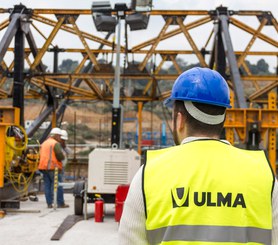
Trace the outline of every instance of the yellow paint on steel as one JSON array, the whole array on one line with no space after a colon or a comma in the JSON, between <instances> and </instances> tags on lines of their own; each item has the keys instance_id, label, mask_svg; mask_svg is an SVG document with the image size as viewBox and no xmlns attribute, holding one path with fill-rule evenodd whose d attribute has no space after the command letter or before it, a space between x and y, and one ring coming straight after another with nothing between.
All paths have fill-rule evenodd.
<instances>
[{"instance_id":1,"label":"yellow paint on steel","mask_svg":"<svg viewBox=\"0 0 278 245\"><path fill-rule=\"evenodd\" d=\"M5 158L6 140L5 142L6 128L8 126L15 125L19 125L20 119L20 109L18 108L6 106L7 107L2 106L1 108L0 106L0 139L1 137L0 146L0 188L4 188L4 176L5 162Z\"/></svg>"},{"instance_id":2,"label":"yellow paint on steel","mask_svg":"<svg viewBox=\"0 0 278 245\"><path fill-rule=\"evenodd\" d=\"M275 175L276 175L276 128L272 127L269 125L268 134L268 155L271 166ZM277 94L274 92L270 92L268 95L268 106L269 110L273 110L273 112L276 112L276 115L273 114L269 115L268 119L268 123L271 124L277 121L278 115L277 117L277 108L276 104L277 98Z\"/></svg>"},{"instance_id":3,"label":"yellow paint on steel","mask_svg":"<svg viewBox=\"0 0 278 245\"><path fill-rule=\"evenodd\" d=\"M208 67L208 66L205 61L204 58L198 48L193 40L193 39L190 34L186 27L184 26L182 18L178 17L177 19L177 23L178 23L181 29L188 41L194 52L199 60L199 61L203 68L204 67Z\"/></svg>"},{"instance_id":4,"label":"yellow paint on steel","mask_svg":"<svg viewBox=\"0 0 278 245\"><path fill-rule=\"evenodd\" d=\"M58 32L63 23L65 19L65 17L61 17L58 21L54 28L47 39L39 53L37 54L33 63L30 68L32 69L30 70L34 70L39 63L40 63L43 56L47 50L50 44Z\"/></svg>"},{"instance_id":5,"label":"yellow paint on steel","mask_svg":"<svg viewBox=\"0 0 278 245\"><path fill-rule=\"evenodd\" d=\"M143 104L142 102L138 102L138 154L141 155L141 149L142 133L142 116Z\"/></svg>"},{"instance_id":6,"label":"yellow paint on steel","mask_svg":"<svg viewBox=\"0 0 278 245\"><path fill-rule=\"evenodd\" d=\"M233 17L230 17L229 19L230 23L243 30L253 35L256 33L256 30L242 22ZM259 33L257 37L264 41L276 47L278 47L278 41L275 40L269 37L262 33Z\"/></svg>"},{"instance_id":7,"label":"yellow paint on steel","mask_svg":"<svg viewBox=\"0 0 278 245\"><path fill-rule=\"evenodd\" d=\"M266 25L267 21L267 20L265 17L261 22L260 26L259 27L255 32L252 37L243 53L238 59L237 63L238 65L238 67L240 67L244 61L245 57L247 56L247 52L249 52L256 39L265 25Z\"/></svg>"},{"instance_id":8,"label":"yellow paint on steel","mask_svg":"<svg viewBox=\"0 0 278 245\"><path fill-rule=\"evenodd\" d=\"M155 41L149 50L149 51L146 55L144 59L140 64L138 67L138 68L141 72L145 67L147 63L147 62L153 53L160 41L164 35L167 29L172 22L173 21L173 17L169 17L166 21L165 25L164 25Z\"/></svg>"},{"instance_id":9,"label":"yellow paint on steel","mask_svg":"<svg viewBox=\"0 0 278 245\"><path fill-rule=\"evenodd\" d=\"M6 134L5 126L2 126L1 124L0 129L0 135L2 140L0 142L0 188L3 188L4 186L4 176L5 160L5 146L6 144L4 138L5 140L5 132Z\"/></svg>"},{"instance_id":10,"label":"yellow paint on steel","mask_svg":"<svg viewBox=\"0 0 278 245\"><path fill-rule=\"evenodd\" d=\"M98 72L100 69L100 68L97 61L96 57L90 50L90 48L85 39L82 33L79 29L75 22L74 18L71 15L69 18L69 22L72 24L73 28L80 39L82 43L85 48L86 52L88 55L91 61L94 65L94 67Z\"/></svg>"}]
</instances>

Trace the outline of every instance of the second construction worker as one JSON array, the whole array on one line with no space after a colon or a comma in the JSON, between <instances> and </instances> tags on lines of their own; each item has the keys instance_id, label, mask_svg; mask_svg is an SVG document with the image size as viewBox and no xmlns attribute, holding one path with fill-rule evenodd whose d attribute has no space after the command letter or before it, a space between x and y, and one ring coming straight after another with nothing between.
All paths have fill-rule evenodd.
<instances>
[{"instance_id":1,"label":"second construction worker","mask_svg":"<svg viewBox=\"0 0 278 245\"><path fill-rule=\"evenodd\" d=\"M55 167L59 168L58 169L58 182L62 182L62 174L63 166L62 162L65 157L63 153L61 144L60 143L62 134L61 129L57 128L53 128L50 133L48 139L43 142L40 149L40 160L38 168L43 175L45 196L48 208L53 208L54 178ZM57 193L57 204L58 208L67 208L70 206L64 203L64 192L62 186L58 186Z\"/></svg>"}]
</instances>

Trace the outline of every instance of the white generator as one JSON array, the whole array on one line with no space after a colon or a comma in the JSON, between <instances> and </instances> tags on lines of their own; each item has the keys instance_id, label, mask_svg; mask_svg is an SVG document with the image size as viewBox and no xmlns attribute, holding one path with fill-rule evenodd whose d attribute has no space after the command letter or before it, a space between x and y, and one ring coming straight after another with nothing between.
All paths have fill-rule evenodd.
<instances>
[{"instance_id":1,"label":"white generator","mask_svg":"<svg viewBox=\"0 0 278 245\"><path fill-rule=\"evenodd\" d=\"M88 171L88 178L87 182L83 181L77 182L75 183L73 192L75 199L74 205L75 215L82 215L84 203L86 208L87 203L95 202L99 196L103 199L105 203L115 203L115 197L118 186L123 185L127 185L131 183L133 177L140 167L141 163L141 157L135 150L131 149L100 148L96 148L89 154Z\"/></svg>"},{"instance_id":2,"label":"white generator","mask_svg":"<svg viewBox=\"0 0 278 245\"><path fill-rule=\"evenodd\" d=\"M123 149L115 149L95 148L89 155L88 178L88 184L87 191L88 193L109 194L115 194L116 190L119 185L130 184L132 179L139 168L141 164L140 156L135 150Z\"/></svg>"}]
</instances>

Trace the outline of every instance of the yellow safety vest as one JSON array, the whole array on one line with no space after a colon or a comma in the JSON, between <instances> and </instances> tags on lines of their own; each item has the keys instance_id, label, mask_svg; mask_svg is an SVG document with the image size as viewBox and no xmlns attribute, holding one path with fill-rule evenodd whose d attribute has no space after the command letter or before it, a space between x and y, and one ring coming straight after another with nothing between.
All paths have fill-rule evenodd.
<instances>
[{"instance_id":1,"label":"yellow safety vest","mask_svg":"<svg viewBox=\"0 0 278 245\"><path fill-rule=\"evenodd\" d=\"M143 185L146 219L146 225L147 237L150 244L164 244L171 245L192 244L196 245L225 244L229 245L240 244L271 244L272 216L272 192L275 178L263 151L249 151L236 148L217 140L199 140L182 145L160 150L148 151L146 164L143 173Z\"/></svg>"}]
</instances>

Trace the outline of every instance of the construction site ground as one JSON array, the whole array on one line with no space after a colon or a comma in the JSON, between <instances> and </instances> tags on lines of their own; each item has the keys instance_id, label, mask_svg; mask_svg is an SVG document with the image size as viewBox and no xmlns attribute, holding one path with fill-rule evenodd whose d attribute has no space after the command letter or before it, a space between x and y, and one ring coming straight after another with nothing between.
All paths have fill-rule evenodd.
<instances>
[{"instance_id":1,"label":"construction site ground","mask_svg":"<svg viewBox=\"0 0 278 245\"><path fill-rule=\"evenodd\" d=\"M48 209L45 200L43 193L38 195L38 201L34 201L28 200L20 202L20 209L14 209L7 211L4 217L0 218L0 245L21 245L21 244L36 245L40 244L47 245L59 244L60 245L111 245L117 244L118 224L114 218L115 204L105 204L105 216L103 222L95 222L94 217L94 204L90 203L87 206L88 212L88 218L86 221L83 217L62 235L59 240L50 240L67 217L71 216L74 217L74 198L72 193L65 193L65 202L71 206L69 208L59 209Z\"/></svg>"}]
</instances>

